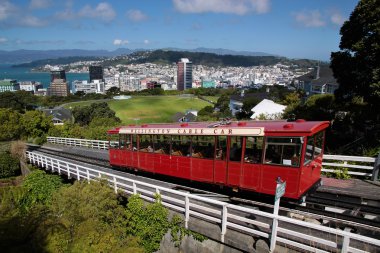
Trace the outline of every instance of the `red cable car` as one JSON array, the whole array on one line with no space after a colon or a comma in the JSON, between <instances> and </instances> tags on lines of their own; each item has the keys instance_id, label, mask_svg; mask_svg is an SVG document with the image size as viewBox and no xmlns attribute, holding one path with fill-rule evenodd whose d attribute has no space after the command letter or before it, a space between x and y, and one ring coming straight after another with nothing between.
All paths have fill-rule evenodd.
<instances>
[{"instance_id":1,"label":"red cable car","mask_svg":"<svg viewBox=\"0 0 380 253\"><path fill-rule=\"evenodd\" d=\"M110 164L113 166L129 168L201 182L226 186L233 188L274 195L276 186L276 181L279 177L287 183L285 197L296 199L301 198L310 188L319 183L322 164L325 130L329 126L329 122L318 122L299 120L293 122L279 121L259 121L233 122L225 121L214 123L197 122L193 123L153 124L147 124L138 126L132 125L113 129L108 131L110 139Z\"/></svg>"}]
</instances>

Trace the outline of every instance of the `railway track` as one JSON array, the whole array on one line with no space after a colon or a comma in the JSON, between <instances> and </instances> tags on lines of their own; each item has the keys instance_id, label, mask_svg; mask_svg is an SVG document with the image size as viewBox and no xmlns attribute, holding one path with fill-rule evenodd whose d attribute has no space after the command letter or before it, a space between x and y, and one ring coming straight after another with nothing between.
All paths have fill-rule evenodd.
<instances>
[{"instance_id":1,"label":"railway track","mask_svg":"<svg viewBox=\"0 0 380 253\"><path fill-rule=\"evenodd\" d=\"M321 224L326 226L342 228L343 229L348 227L357 233L372 236L377 239L380 235L380 208L375 206L341 201L335 196L328 196L326 193L322 194L315 192L306 198L306 202L302 205L297 205L293 203L281 203L285 206L280 207L280 211L283 215L287 215L294 218ZM210 189L210 187L202 187L202 184L196 184L195 188L193 182L182 184L178 184L178 179L172 179L168 180L169 177L153 175L145 173L137 173L132 170L129 172L125 170L118 170L134 175L139 174L143 176L164 181L169 181L172 189L189 192L197 195L219 200L237 205L242 205L247 207L256 208L265 211L272 212L273 206L269 201L273 201L273 197L267 197L267 202L261 202L263 198L259 201L249 194L249 199L245 198L237 197L235 192L232 197L226 189ZM107 159L88 156L82 153L72 153L61 150L55 150L51 148L33 147L36 151L43 153L61 157L76 161L112 169Z\"/></svg>"}]
</instances>

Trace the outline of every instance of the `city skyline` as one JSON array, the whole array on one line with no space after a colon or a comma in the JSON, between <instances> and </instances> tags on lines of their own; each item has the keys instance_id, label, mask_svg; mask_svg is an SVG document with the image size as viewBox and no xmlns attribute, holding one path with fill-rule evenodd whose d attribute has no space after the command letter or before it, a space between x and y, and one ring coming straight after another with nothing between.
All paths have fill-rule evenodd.
<instances>
[{"instance_id":1,"label":"city skyline","mask_svg":"<svg viewBox=\"0 0 380 253\"><path fill-rule=\"evenodd\" d=\"M353 10L358 1L350 0L345 1L335 0L330 1L274 0L174 0L152 1L148 0L132 1L95 1L83 0L75 1L69 0L57 2L50 0L22 0L16 1L0 0L0 26L2 30L0 37L0 50L35 49L39 50L52 49L97 49L114 50L118 48L143 49L155 49L171 47L190 49L199 47L228 49L238 51L262 52L294 58L307 58L328 61L331 52L339 49L340 36L339 31L341 26Z\"/></svg>"}]
</instances>

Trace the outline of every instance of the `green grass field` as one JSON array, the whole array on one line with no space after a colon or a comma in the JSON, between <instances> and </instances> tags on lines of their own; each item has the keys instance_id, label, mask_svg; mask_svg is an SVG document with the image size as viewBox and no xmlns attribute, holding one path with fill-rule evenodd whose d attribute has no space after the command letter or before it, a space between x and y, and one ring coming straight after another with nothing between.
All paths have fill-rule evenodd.
<instances>
[{"instance_id":1,"label":"green grass field","mask_svg":"<svg viewBox=\"0 0 380 253\"><path fill-rule=\"evenodd\" d=\"M160 123L172 122L172 117L178 112L184 113L190 109L199 110L206 106L211 105L211 104L195 97L167 96L132 96L132 98L127 100L111 100L107 102L112 110L116 111L116 116L120 118L123 124ZM71 109L77 106L88 106L96 101L84 101L82 102L76 102L65 105L64 108ZM213 100L214 97L207 97L208 99Z\"/></svg>"},{"instance_id":2,"label":"green grass field","mask_svg":"<svg viewBox=\"0 0 380 253\"><path fill-rule=\"evenodd\" d=\"M133 97L127 100L114 100L108 102L110 108L116 112L116 116L120 118L124 124L145 123L159 123L172 122L172 118L176 112L180 112L184 113L190 109L199 110L210 104L195 97L164 96L142 96L138 97Z\"/></svg>"}]
</instances>

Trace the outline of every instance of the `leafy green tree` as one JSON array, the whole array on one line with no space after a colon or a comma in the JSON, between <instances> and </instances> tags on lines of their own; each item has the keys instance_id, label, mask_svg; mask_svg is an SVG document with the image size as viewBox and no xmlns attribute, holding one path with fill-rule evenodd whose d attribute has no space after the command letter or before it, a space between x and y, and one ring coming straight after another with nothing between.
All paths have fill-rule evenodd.
<instances>
[{"instance_id":1,"label":"leafy green tree","mask_svg":"<svg viewBox=\"0 0 380 253\"><path fill-rule=\"evenodd\" d=\"M142 241L142 244L147 252L153 252L158 250L161 241L163 237L167 232L172 225L168 219L168 210L161 204L160 197L156 195L156 202L154 203L145 205L142 199L137 195L133 195L128 199L127 212L126 212L128 219L127 233L140 237Z\"/></svg>"},{"instance_id":2,"label":"leafy green tree","mask_svg":"<svg viewBox=\"0 0 380 253\"><path fill-rule=\"evenodd\" d=\"M22 185L26 191L25 197L23 201L25 209L28 209L32 207L37 204L44 205L49 204L53 195L53 193L58 191L63 185L62 179L58 176L54 175L50 175L45 172L41 170L35 170L26 177Z\"/></svg>"},{"instance_id":3,"label":"leafy green tree","mask_svg":"<svg viewBox=\"0 0 380 253\"><path fill-rule=\"evenodd\" d=\"M228 94L222 94L217 101L216 105L215 103L215 108L218 108L220 113L220 117L231 117L231 112L229 107L230 97Z\"/></svg>"},{"instance_id":4,"label":"leafy green tree","mask_svg":"<svg viewBox=\"0 0 380 253\"><path fill-rule=\"evenodd\" d=\"M205 107L198 111L198 116L205 116L210 115L214 113L214 108L211 106L205 106Z\"/></svg>"},{"instance_id":5,"label":"leafy green tree","mask_svg":"<svg viewBox=\"0 0 380 253\"><path fill-rule=\"evenodd\" d=\"M11 109L1 109L0 107L0 141L13 140L14 140L19 138L23 131L23 127L21 123L21 114Z\"/></svg>"},{"instance_id":6,"label":"leafy green tree","mask_svg":"<svg viewBox=\"0 0 380 253\"><path fill-rule=\"evenodd\" d=\"M92 182L89 184L86 182L75 182L73 186L62 189L53 196L51 208L51 217L44 227L45 231L44 239L41 243L46 244L46 250L52 252L145 252L139 245L139 239L128 235L126 230L127 218L124 208L119 204L118 197L108 185L104 182Z\"/></svg>"},{"instance_id":7,"label":"leafy green tree","mask_svg":"<svg viewBox=\"0 0 380 253\"><path fill-rule=\"evenodd\" d=\"M29 137L40 137L45 135L49 130L49 129L53 127L53 124L50 117L45 116L44 112L38 111L28 111L23 115L22 120L22 124L24 129L24 133L23 134Z\"/></svg>"},{"instance_id":8,"label":"leafy green tree","mask_svg":"<svg viewBox=\"0 0 380 253\"><path fill-rule=\"evenodd\" d=\"M0 178L5 178L15 176L20 174L20 169L19 160L18 160L12 156L9 152L3 152L1 153L0 154Z\"/></svg>"},{"instance_id":9,"label":"leafy green tree","mask_svg":"<svg viewBox=\"0 0 380 253\"><path fill-rule=\"evenodd\" d=\"M75 107L73 111L73 115L75 119L75 122L81 125L81 126L88 125L89 125L92 120L96 118L106 118L114 120L121 122L119 118L115 116L115 112L111 110L106 102L102 102L100 103L92 103L91 105L87 106L79 107Z\"/></svg>"},{"instance_id":10,"label":"leafy green tree","mask_svg":"<svg viewBox=\"0 0 380 253\"><path fill-rule=\"evenodd\" d=\"M335 100L334 95L330 94L318 94L309 97L304 104L298 103L289 105L287 109L286 109L284 113L283 118L290 118L294 114L296 118L300 119L311 120L323 120L330 121L334 118L335 114Z\"/></svg>"},{"instance_id":11,"label":"leafy green tree","mask_svg":"<svg viewBox=\"0 0 380 253\"><path fill-rule=\"evenodd\" d=\"M371 120L380 121L380 60L380 24L379 19L380 15L379 0L361 0L357 5L351 14L349 20L344 23L340 31L341 37L340 46L340 51L331 53L331 67L335 77L339 83L339 87L335 93L337 101L349 111L354 100L360 100L368 107L362 112L367 120Z\"/></svg>"}]
</instances>

